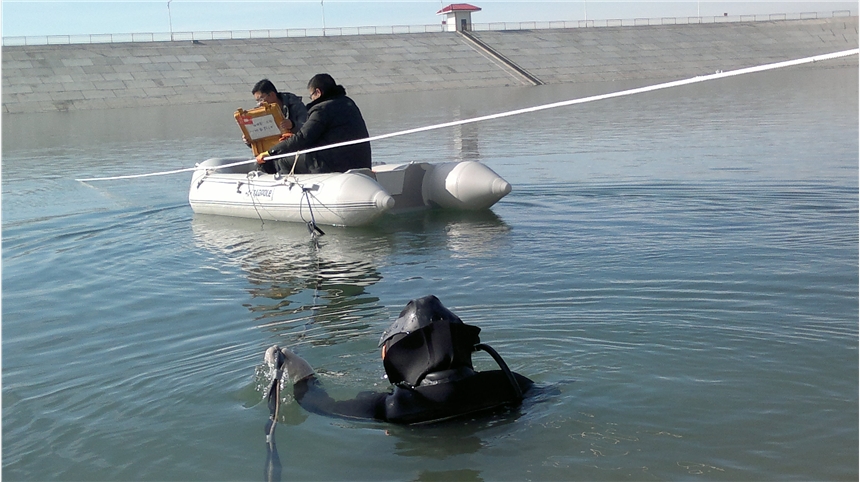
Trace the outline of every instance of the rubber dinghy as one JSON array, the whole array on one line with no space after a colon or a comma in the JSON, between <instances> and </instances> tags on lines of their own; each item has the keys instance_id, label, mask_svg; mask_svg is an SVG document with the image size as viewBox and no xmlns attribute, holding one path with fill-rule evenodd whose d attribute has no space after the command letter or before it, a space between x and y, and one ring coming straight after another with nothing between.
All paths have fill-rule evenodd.
<instances>
[{"instance_id":1,"label":"rubber dinghy","mask_svg":"<svg viewBox=\"0 0 860 482\"><path fill-rule=\"evenodd\" d=\"M439 163L411 163L374 166L372 170L366 169L351 170L345 173L307 174L285 176L260 173L241 159L213 158L200 163L192 177L188 200L195 213L291 222L313 223L340 226L359 226L369 224L386 212L395 214L430 208L469 210L487 209L511 191L511 185L485 165L474 161ZM231 164L239 165L219 168Z\"/></svg>"}]
</instances>

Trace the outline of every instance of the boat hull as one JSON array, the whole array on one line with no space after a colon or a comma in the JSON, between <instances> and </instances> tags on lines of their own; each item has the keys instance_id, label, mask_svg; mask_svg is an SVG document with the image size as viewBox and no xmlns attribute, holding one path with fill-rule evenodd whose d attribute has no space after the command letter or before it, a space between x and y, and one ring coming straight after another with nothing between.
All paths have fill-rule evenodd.
<instances>
[{"instance_id":1,"label":"boat hull","mask_svg":"<svg viewBox=\"0 0 860 482\"><path fill-rule=\"evenodd\" d=\"M474 161L438 163L411 163L374 166L373 170L362 169L339 173L284 176L247 172L251 167L240 159L210 159L200 164L192 177L189 199L192 209L197 213L280 221L349 226L358 226L371 223L385 212L400 213L431 208L466 210L488 209L511 191L511 185L485 165Z\"/></svg>"},{"instance_id":2,"label":"boat hull","mask_svg":"<svg viewBox=\"0 0 860 482\"><path fill-rule=\"evenodd\" d=\"M227 172L199 170L193 175L189 195L189 201L194 213L209 214L290 222L312 222L325 225L360 226L370 223L394 206L394 200L370 175L359 172L295 175L288 178L268 174L242 173L228 167ZM227 159L209 159L198 167L218 166L236 161Z\"/></svg>"},{"instance_id":3,"label":"boat hull","mask_svg":"<svg viewBox=\"0 0 860 482\"><path fill-rule=\"evenodd\" d=\"M512 190L510 184L484 164L474 161L462 161L439 163L414 163L374 166L375 179L395 198L395 205L391 212L395 213L424 208L436 208L466 210L479 210L488 209Z\"/></svg>"}]
</instances>

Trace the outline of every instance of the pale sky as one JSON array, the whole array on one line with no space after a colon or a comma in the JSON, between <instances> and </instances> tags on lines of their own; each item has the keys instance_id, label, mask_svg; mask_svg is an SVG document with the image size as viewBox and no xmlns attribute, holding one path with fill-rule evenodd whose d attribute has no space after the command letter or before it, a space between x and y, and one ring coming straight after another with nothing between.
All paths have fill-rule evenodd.
<instances>
[{"instance_id":1,"label":"pale sky","mask_svg":"<svg viewBox=\"0 0 860 482\"><path fill-rule=\"evenodd\" d=\"M858 2L798 1L764 2L732 1L670 1L666 2L589 0L585 1L547 1L525 0L516 2L494 0L454 1L402 1L300 0L222 1L185 0L131 1L74 1L2 0L2 37L123 33L152 33L305 28L312 29L341 27L411 25L435 25L442 22L436 11L451 3L470 3L483 9L471 16L474 23L537 21L621 19L675 17L738 15L762 15L776 13L816 12L829 14L836 10L849 10L857 16Z\"/></svg>"}]
</instances>

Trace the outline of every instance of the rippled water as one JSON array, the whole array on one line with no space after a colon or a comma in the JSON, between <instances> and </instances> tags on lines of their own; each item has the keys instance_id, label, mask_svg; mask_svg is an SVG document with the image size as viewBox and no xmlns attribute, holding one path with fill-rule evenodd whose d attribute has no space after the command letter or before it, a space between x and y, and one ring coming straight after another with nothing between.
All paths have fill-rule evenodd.
<instances>
[{"instance_id":1,"label":"rippled water","mask_svg":"<svg viewBox=\"0 0 860 482\"><path fill-rule=\"evenodd\" d=\"M376 161L480 159L514 184L514 191L487 213L433 213L387 219L364 229L327 228L317 250L303 226L194 215L187 204L188 175L83 185L72 178L188 167L207 157L246 154L231 119L236 105L3 117L3 340L3 474L6 480L263 480L266 457L260 366L265 348L274 343L291 346L314 366L335 397L349 397L361 390L386 388L375 342L407 300L431 293L483 333L481 340L495 347L515 370L534 379L542 389L515 412L419 429L310 416L289 399L277 435L283 480L810 480L858 478L858 70L816 66L748 76L384 141L373 145ZM357 97L374 134L626 88L624 83ZM479 368L493 363L477 355Z\"/></svg>"}]
</instances>

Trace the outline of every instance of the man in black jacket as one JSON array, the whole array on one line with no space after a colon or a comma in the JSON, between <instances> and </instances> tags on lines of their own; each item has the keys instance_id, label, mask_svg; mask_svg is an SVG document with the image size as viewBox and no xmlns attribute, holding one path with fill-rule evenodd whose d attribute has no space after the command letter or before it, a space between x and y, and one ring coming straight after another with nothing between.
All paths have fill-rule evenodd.
<instances>
[{"instance_id":1,"label":"man in black jacket","mask_svg":"<svg viewBox=\"0 0 860 482\"><path fill-rule=\"evenodd\" d=\"M369 137L365 122L358 107L346 94L344 87L337 84L329 74L317 74L308 82L308 89L312 102L308 104L308 119L297 133L257 156L258 164L272 163L267 157ZM285 174L344 172L350 169L371 167L371 149L369 141L356 144L321 150L305 154L296 159L292 157L278 159L276 163L278 171Z\"/></svg>"}]
</instances>

